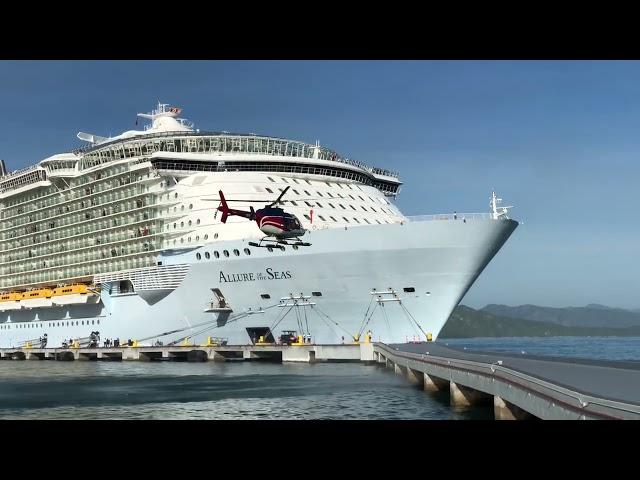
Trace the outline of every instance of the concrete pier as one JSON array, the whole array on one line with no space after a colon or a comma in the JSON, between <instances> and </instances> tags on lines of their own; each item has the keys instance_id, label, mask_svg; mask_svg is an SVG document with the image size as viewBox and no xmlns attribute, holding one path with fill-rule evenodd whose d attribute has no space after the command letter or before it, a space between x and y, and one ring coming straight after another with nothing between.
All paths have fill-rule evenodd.
<instances>
[{"instance_id":1,"label":"concrete pier","mask_svg":"<svg viewBox=\"0 0 640 480\"><path fill-rule=\"evenodd\" d=\"M430 375L423 371L424 385L424 391L435 392L449 390L449 381Z\"/></svg>"},{"instance_id":2,"label":"concrete pier","mask_svg":"<svg viewBox=\"0 0 640 480\"><path fill-rule=\"evenodd\" d=\"M390 367L398 374L404 374L409 381L420 385L419 379L422 374L422 388L429 392L449 391L450 404L457 407L486 406L492 409L496 419L640 419L640 363L541 357L489 352L471 352L459 350L436 343L425 342L420 344L374 344L373 357L377 363Z\"/></svg>"},{"instance_id":3,"label":"concrete pier","mask_svg":"<svg viewBox=\"0 0 640 480\"><path fill-rule=\"evenodd\" d=\"M494 401L494 418L497 420L521 420L534 418L532 415L519 407L506 401L497 395L493 397Z\"/></svg>"},{"instance_id":4,"label":"concrete pier","mask_svg":"<svg viewBox=\"0 0 640 480\"><path fill-rule=\"evenodd\" d=\"M422 386L424 382L424 375L421 371L417 370L407 367L406 372L406 374L408 381L414 384Z\"/></svg>"},{"instance_id":5,"label":"concrete pier","mask_svg":"<svg viewBox=\"0 0 640 480\"><path fill-rule=\"evenodd\" d=\"M464 407L487 404L487 405L492 403L492 397L491 395L481 391L461 385L456 384L454 381L449 382L450 388L450 402L452 405Z\"/></svg>"},{"instance_id":6,"label":"concrete pier","mask_svg":"<svg viewBox=\"0 0 640 480\"><path fill-rule=\"evenodd\" d=\"M292 345L246 345L200 346L196 345L119 347L115 348L42 349L34 348L25 349L17 348L0 349L0 359L9 360L52 360L69 361L73 360L84 361L181 361L193 362L214 361L245 361L300 362L306 363L321 362L374 362L373 344L357 344L325 345L318 344Z\"/></svg>"}]
</instances>

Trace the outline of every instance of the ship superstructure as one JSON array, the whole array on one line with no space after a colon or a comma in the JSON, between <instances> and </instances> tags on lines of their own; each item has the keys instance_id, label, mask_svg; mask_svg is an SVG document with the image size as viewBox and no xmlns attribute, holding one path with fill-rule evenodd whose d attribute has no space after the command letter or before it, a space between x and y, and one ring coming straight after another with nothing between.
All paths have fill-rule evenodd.
<instances>
[{"instance_id":1,"label":"ship superstructure","mask_svg":"<svg viewBox=\"0 0 640 480\"><path fill-rule=\"evenodd\" d=\"M315 309L354 334L369 303L395 299L415 320L414 324L396 321L377 331L387 340L405 340L409 332L437 336L449 313L516 226L494 198L491 213L446 215L411 219L404 216L393 203L402 183L395 172L374 168L316 144L258 135L200 131L179 116L182 110L161 103L151 114L138 114L152 122L144 131L129 131L112 138L83 133L77 134L88 146L50 157L38 164L0 177L0 346L11 346L46 332L51 342L83 335L100 324L103 336L126 338L149 338L172 329L198 336L196 325L212 322L219 333L239 342L249 340L252 329L268 328L278 319L264 310L286 304L286 298L313 297L315 301L297 302L292 318ZM220 190L236 201L234 208L250 208L254 201L277 196L289 187L282 207L297 216L309 234L311 246L279 250L251 248L250 244L262 235L253 222L235 216L224 224L214 215ZM314 329L284 316L281 323L313 332L320 341L336 341L337 335L321 323ZM222 300L231 307L217 311L209 306ZM402 284L392 285L388 280L404 277ZM233 321L240 314L252 321Z\"/></svg>"}]
</instances>

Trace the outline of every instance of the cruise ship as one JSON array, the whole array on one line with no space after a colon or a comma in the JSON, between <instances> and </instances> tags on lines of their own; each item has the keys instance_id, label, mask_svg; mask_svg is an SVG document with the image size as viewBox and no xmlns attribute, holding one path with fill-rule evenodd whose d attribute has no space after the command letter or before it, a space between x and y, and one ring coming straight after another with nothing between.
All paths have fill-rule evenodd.
<instances>
[{"instance_id":1,"label":"cruise ship","mask_svg":"<svg viewBox=\"0 0 640 480\"><path fill-rule=\"evenodd\" d=\"M45 338L51 348L96 336L147 345L225 341L231 344L277 341L282 332L293 331L314 343L360 342L366 335L375 341L394 342L435 340L452 311L518 225L494 193L486 213L462 213L407 217L394 204L402 183L395 172L366 165L320 145L262 135L201 131L181 116L181 109L160 103L151 113L137 114L149 123L143 130L131 130L110 138L79 132L83 147L47 158L32 166L8 173L0 162L0 348L29 345ZM236 210L253 211L281 199L277 205L300 222L303 235L291 241L276 236L269 238L251 218L220 216L221 191Z\"/></svg>"}]
</instances>

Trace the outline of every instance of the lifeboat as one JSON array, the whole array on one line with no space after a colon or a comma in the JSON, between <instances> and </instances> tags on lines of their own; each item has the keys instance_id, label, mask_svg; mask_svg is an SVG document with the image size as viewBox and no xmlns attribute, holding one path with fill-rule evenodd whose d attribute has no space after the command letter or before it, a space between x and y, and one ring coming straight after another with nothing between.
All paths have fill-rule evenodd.
<instances>
[{"instance_id":1,"label":"lifeboat","mask_svg":"<svg viewBox=\"0 0 640 480\"><path fill-rule=\"evenodd\" d=\"M20 303L23 309L28 309L40 307L49 307L53 305L52 298L53 294L53 290L45 288L43 289L38 289L26 291L22 293L22 298Z\"/></svg>"},{"instance_id":2,"label":"lifeboat","mask_svg":"<svg viewBox=\"0 0 640 480\"><path fill-rule=\"evenodd\" d=\"M79 304L96 303L99 298L99 290L91 288L84 284L75 284L66 286L58 287L53 290L53 295L52 300L54 305L64 305Z\"/></svg>"},{"instance_id":3,"label":"lifeboat","mask_svg":"<svg viewBox=\"0 0 640 480\"><path fill-rule=\"evenodd\" d=\"M15 310L21 309L22 292L12 292L0 294L0 311Z\"/></svg>"}]
</instances>

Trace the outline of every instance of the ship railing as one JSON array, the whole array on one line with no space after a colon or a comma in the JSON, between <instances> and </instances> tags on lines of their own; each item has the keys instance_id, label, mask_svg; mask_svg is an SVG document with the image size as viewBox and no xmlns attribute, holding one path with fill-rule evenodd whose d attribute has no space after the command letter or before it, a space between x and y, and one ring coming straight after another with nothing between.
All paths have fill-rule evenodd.
<instances>
[{"instance_id":1,"label":"ship railing","mask_svg":"<svg viewBox=\"0 0 640 480\"><path fill-rule=\"evenodd\" d=\"M98 144L91 144L77 148L72 151L75 155L87 154L105 148L110 148L117 145L122 149L124 156L119 158L127 158L142 155L137 152L132 153L123 152L136 144L139 149L144 145L154 144L154 140L173 137L173 139L181 141L193 139L226 139L239 142L237 147L230 150L210 150L206 151L192 150L188 147L182 146L180 151L195 153L226 153L265 154L275 156L284 155L281 147L285 144L285 151L288 144L300 147L296 149L296 154L291 156L306 158L313 158L316 147L319 154L319 158L350 165L376 175L381 175L395 179L399 178L398 172L371 166L359 161L343 156L332 150L324 147L318 147L299 141L284 139L277 137L260 136L253 134L231 134L227 132L185 131L160 132L140 135L123 139L121 138ZM280 142L280 146L271 150L262 147L258 150L243 150L241 141L256 138L269 141ZM159 146L152 151L174 151L160 149ZM201 144L195 144L197 149ZM300 156L300 151L304 152Z\"/></svg>"},{"instance_id":2,"label":"ship railing","mask_svg":"<svg viewBox=\"0 0 640 480\"><path fill-rule=\"evenodd\" d=\"M3 186L7 180L10 180L20 176L31 171L38 169L39 165L35 164L27 167L9 172L8 172L5 176L1 177L2 181Z\"/></svg>"},{"instance_id":3,"label":"ship railing","mask_svg":"<svg viewBox=\"0 0 640 480\"><path fill-rule=\"evenodd\" d=\"M458 220L462 221L481 220L486 220L494 218L492 213L452 213L450 214L439 214L429 215L409 216L405 217L410 221L413 222L425 221L444 220Z\"/></svg>"}]
</instances>

